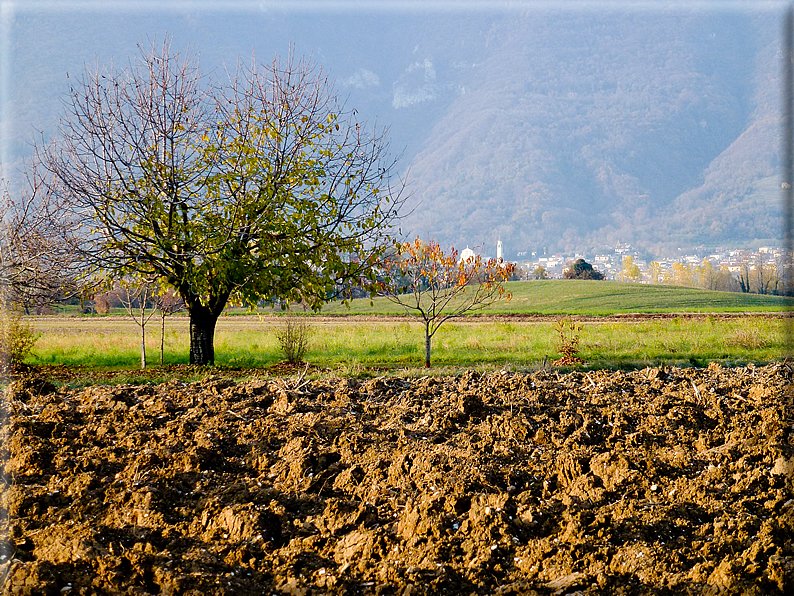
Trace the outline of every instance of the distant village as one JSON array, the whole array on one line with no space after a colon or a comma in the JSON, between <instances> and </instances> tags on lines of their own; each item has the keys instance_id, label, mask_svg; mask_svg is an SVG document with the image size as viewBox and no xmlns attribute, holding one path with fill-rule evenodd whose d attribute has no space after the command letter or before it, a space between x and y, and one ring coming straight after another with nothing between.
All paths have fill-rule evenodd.
<instances>
[{"instance_id":1,"label":"distant village","mask_svg":"<svg viewBox=\"0 0 794 596\"><path fill-rule=\"evenodd\" d=\"M566 269L577 259L583 259L589 263L609 280L643 283L670 284L697 287L708 289L776 294L782 292L782 275L784 259L784 250L778 247L766 246L754 250L721 248L714 250L684 253L676 258L666 258L648 261L631 244L618 244L611 250L589 255L577 254L554 254L542 257L534 253L519 253L515 262L521 279L563 278ZM496 253L501 254L501 245Z\"/></svg>"},{"instance_id":2,"label":"distant village","mask_svg":"<svg viewBox=\"0 0 794 596\"><path fill-rule=\"evenodd\" d=\"M756 251L719 249L712 253L684 254L676 258L659 259L649 262L641 258L639 253L629 244L618 244L612 251L591 255L577 254L573 255L557 254L546 257L537 257L535 253L531 253L532 259L516 260L521 269L533 271L538 267L543 267L550 278L561 278L567 265L579 258L583 258L604 274L607 279L617 279L624 267L625 256L631 257L633 264L637 266L642 276L647 277L653 274L650 268L650 263L658 263L662 270L672 272L674 264L687 264L698 267L706 258L716 270L723 267L737 275L748 262L753 266L757 263L778 265L784 256L783 248L761 247Z\"/></svg>"}]
</instances>

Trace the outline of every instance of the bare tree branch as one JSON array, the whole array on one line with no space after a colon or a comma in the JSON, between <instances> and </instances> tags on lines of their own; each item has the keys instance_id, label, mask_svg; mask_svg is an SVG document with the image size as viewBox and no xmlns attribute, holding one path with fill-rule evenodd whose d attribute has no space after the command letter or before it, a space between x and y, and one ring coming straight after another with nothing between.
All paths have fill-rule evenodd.
<instances>
[{"instance_id":1,"label":"bare tree branch","mask_svg":"<svg viewBox=\"0 0 794 596\"><path fill-rule=\"evenodd\" d=\"M12 191L0 177L0 285L3 291L2 299L4 303L28 310L75 296L84 288L80 278L83 267L79 257L79 235L68 207L60 197L50 191L42 171L31 167L27 172L21 190Z\"/></svg>"}]
</instances>

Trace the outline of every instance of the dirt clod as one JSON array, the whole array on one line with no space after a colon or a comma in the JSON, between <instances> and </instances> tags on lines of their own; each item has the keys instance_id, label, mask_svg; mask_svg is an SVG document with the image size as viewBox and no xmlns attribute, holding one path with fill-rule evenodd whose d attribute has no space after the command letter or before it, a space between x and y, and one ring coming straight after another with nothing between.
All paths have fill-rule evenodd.
<instances>
[{"instance_id":1,"label":"dirt clod","mask_svg":"<svg viewBox=\"0 0 794 596\"><path fill-rule=\"evenodd\" d=\"M229 595L292 594L788 594L794 592L794 454L792 370L786 363L761 367L689 369L657 368L631 372L508 372L447 378L236 382L215 376L190 384L174 381L156 386L120 385L63 390L39 380L11 384L0 404L4 418L0 488L0 570L3 594L225 594Z\"/></svg>"}]
</instances>

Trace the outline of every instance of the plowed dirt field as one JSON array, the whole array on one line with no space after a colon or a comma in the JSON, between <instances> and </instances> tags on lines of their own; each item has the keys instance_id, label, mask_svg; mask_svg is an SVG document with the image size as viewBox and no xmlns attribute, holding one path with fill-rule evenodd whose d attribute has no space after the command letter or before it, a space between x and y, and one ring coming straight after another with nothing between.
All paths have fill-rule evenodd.
<instances>
[{"instance_id":1,"label":"plowed dirt field","mask_svg":"<svg viewBox=\"0 0 794 596\"><path fill-rule=\"evenodd\" d=\"M215 377L191 384L100 386L65 391L35 376L15 381L5 393L0 492L3 594L225 594L229 595L298 594L756 594L794 594L794 442L792 369L784 363L764 367L644 370L631 372L465 374L458 378L401 378L244 381Z\"/></svg>"}]
</instances>

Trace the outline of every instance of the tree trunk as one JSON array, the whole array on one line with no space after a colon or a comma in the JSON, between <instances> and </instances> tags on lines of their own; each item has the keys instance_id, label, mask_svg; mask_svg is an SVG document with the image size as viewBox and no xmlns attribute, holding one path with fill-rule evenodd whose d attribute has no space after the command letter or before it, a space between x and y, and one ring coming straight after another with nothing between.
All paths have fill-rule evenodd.
<instances>
[{"instance_id":1,"label":"tree trunk","mask_svg":"<svg viewBox=\"0 0 794 596\"><path fill-rule=\"evenodd\" d=\"M425 368L430 368L431 364L430 365L431 357L431 336L429 328L429 323L427 323L425 331Z\"/></svg>"},{"instance_id":2,"label":"tree trunk","mask_svg":"<svg viewBox=\"0 0 794 596\"><path fill-rule=\"evenodd\" d=\"M141 368L143 371L146 367L146 357L145 334L145 327L141 325Z\"/></svg>"},{"instance_id":3,"label":"tree trunk","mask_svg":"<svg viewBox=\"0 0 794 596\"><path fill-rule=\"evenodd\" d=\"M218 315L214 314L210 308L199 305L189 306L190 326L190 364L203 365L210 365L214 364L214 333Z\"/></svg>"},{"instance_id":4,"label":"tree trunk","mask_svg":"<svg viewBox=\"0 0 794 596\"><path fill-rule=\"evenodd\" d=\"M142 293L141 298L141 319L140 323L141 333L141 370L144 370L146 367L146 355L145 332L145 327L146 323L145 314L145 299Z\"/></svg>"},{"instance_id":5,"label":"tree trunk","mask_svg":"<svg viewBox=\"0 0 794 596\"><path fill-rule=\"evenodd\" d=\"M166 316L163 310L161 317L161 331L160 354L160 365L162 366L164 363L164 342L165 324L165 320Z\"/></svg>"}]
</instances>

